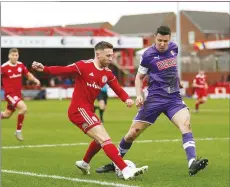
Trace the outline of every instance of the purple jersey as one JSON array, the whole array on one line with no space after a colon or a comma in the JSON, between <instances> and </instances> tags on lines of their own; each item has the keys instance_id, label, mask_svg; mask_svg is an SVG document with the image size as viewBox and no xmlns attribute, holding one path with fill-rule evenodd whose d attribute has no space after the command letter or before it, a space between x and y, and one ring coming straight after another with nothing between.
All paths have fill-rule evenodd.
<instances>
[{"instance_id":1,"label":"purple jersey","mask_svg":"<svg viewBox=\"0 0 230 187\"><path fill-rule=\"evenodd\" d=\"M177 58L178 48L176 44L170 41L168 50L164 52L160 52L156 49L154 45L148 48L143 55L139 67L138 72L142 74L149 74L149 80L148 95L143 106L139 110L134 120L143 122L151 124L154 123L158 116L163 113L171 120L177 112L187 107L183 101L180 95L179 86L179 80L178 76L176 58Z\"/></svg>"},{"instance_id":2,"label":"purple jersey","mask_svg":"<svg viewBox=\"0 0 230 187\"><path fill-rule=\"evenodd\" d=\"M154 96L161 96L165 97L170 98L177 96L179 96L179 81L177 67L177 58L178 48L176 44L172 42L170 42L167 51L163 52L159 52L154 45L150 47L146 50L142 56L142 57L138 71L139 72L143 74L148 74L149 76L148 97L148 98Z\"/></svg>"}]
</instances>

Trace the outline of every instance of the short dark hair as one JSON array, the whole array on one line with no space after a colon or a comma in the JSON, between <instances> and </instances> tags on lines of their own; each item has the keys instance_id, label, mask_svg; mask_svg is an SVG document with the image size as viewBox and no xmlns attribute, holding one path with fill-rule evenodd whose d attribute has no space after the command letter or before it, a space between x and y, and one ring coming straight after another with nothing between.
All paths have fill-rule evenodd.
<instances>
[{"instance_id":1,"label":"short dark hair","mask_svg":"<svg viewBox=\"0 0 230 187\"><path fill-rule=\"evenodd\" d=\"M97 50L103 50L109 48L109 49L113 49L113 45L111 43L104 41L100 41L102 42L97 43L94 48L95 52Z\"/></svg>"},{"instance_id":2,"label":"short dark hair","mask_svg":"<svg viewBox=\"0 0 230 187\"><path fill-rule=\"evenodd\" d=\"M18 53L19 52L17 48L12 48L9 50L9 54L12 53Z\"/></svg>"},{"instance_id":3,"label":"short dark hair","mask_svg":"<svg viewBox=\"0 0 230 187\"><path fill-rule=\"evenodd\" d=\"M169 27L165 26L159 26L161 27L157 28L156 36L159 32L159 34L164 35L170 35L171 37L171 29Z\"/></svg>"}]
</instances>

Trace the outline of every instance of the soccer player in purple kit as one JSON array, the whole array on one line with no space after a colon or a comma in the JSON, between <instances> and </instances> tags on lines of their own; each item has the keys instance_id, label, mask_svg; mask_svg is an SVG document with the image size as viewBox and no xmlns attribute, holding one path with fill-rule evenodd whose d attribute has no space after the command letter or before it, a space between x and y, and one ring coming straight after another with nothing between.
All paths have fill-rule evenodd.
<instances>
[{"instance_id":1,"label":"soccer player in purple kit","mask_svg":"<svg viewBox=\"0 0 230 187\"><path fill-rule=\"evenodd\" d=\"M174 43L170 41L171 37L171 30L166 26L160 26L156 33L155 44L148 48L143 54L136 77L135 84L137 97L136 100L136 106L140 108L127 134L122 139L119 145L119 151L122 157L127 153L135 139L147 128L154 123L160 114L164 113L181 132L182 136L183 147L186 153L188 162L188 169L189 175L194 175L202 169L204 169L208 164L208 159L196 159L196 153L195 142L193 136L190 121L190 113L188 108L183 101L180 95L180 91L179 90L181 86L178 75L177 64L177 60L178 46ZM146 75L149 75L149 80L148 93L145 102L142 93L142 86L143 80ZM108 164L97 169L96 172L101 173L112 171L114 171L114 164Z\"/></svg>"}]
</instances>

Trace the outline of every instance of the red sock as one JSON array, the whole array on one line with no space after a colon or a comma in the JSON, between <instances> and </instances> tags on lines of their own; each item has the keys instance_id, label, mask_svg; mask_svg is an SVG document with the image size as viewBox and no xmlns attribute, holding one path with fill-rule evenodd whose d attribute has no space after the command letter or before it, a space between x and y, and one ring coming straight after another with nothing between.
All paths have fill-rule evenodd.
<instances>
[{"instance_id":1,"label":"red sock","mask_svg":"<svg viewBox=\"0 0 230 187\"><path fill-rule=\"evenodd\" d=\"M96 143L96 142L94 139L90 144L85 155L83 159L86 163L89 163L95 154L97 154L101 148L101 145Z\"/></svg>"},{"instance_id":2,"label":"red sock","mask_svg":"<svg viewBox=\"0 0 230 187\"><path fill-rule=\"evenodd\" d=\"M17 128L17 130L21 130L23 124L24 118L24 114L18 114Z\"/></svg>"},{"instance_id":3,"label":"red sock","mask_svg":"<svg viewBox=\"0 0 230 187\"><path fill-rule=\"evenodd\" d=\"M105 141L101 144L101 146L108 157L117 165L120 170L123 170L126 166L127 168L127 165L119 154L118 150L114 144L113 145L110 139Z\"/></svg>"},{"instance_id":4,"label":"red sock","mask_svg":"<svg viewBox=\"0 0 230 187\"><path fill-rule=\"evenodd\" d=\"M199 108L199 103L198 101L195 105L195 109L198 110Z\"/></svg>"}]
</instances>

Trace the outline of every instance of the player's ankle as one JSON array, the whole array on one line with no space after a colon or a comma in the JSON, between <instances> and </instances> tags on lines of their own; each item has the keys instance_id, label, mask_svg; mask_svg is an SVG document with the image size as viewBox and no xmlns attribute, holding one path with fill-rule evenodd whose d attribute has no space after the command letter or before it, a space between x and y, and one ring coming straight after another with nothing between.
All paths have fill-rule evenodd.
<instances>
[{"instance_id":1,"label":"player's ankle","mask_svg":"<svg viewBox=\"0 0 230 187\"><path fill-rule=\"evenodd\" d=\"M84 166L88 166L89 164L89 162L88 162L83 159L82 162L82 163Z\"/></svg>"},{"instance_id":2,"label":"player's ankle","mask_svg":"<svg viewBox=\"0 0 230 187\"><path fill-rule=\"evenodd\" d=\"M197 160L195 158L191 158L188 162L188 168L190 168L190 167L193 162L193 161Z\"/></svg>"},{"instance_id":3,"label":"player's ankle","mask_svg":"<svg viewBox=\"0 0 230 187\"><path fill-rule=\"evenodd\" d=\"M130 167L126 166L122 171L122 173L124 176L127 175L125 176L130 175L132 174L132 169Z\"/></svg>"}]
</instances>

